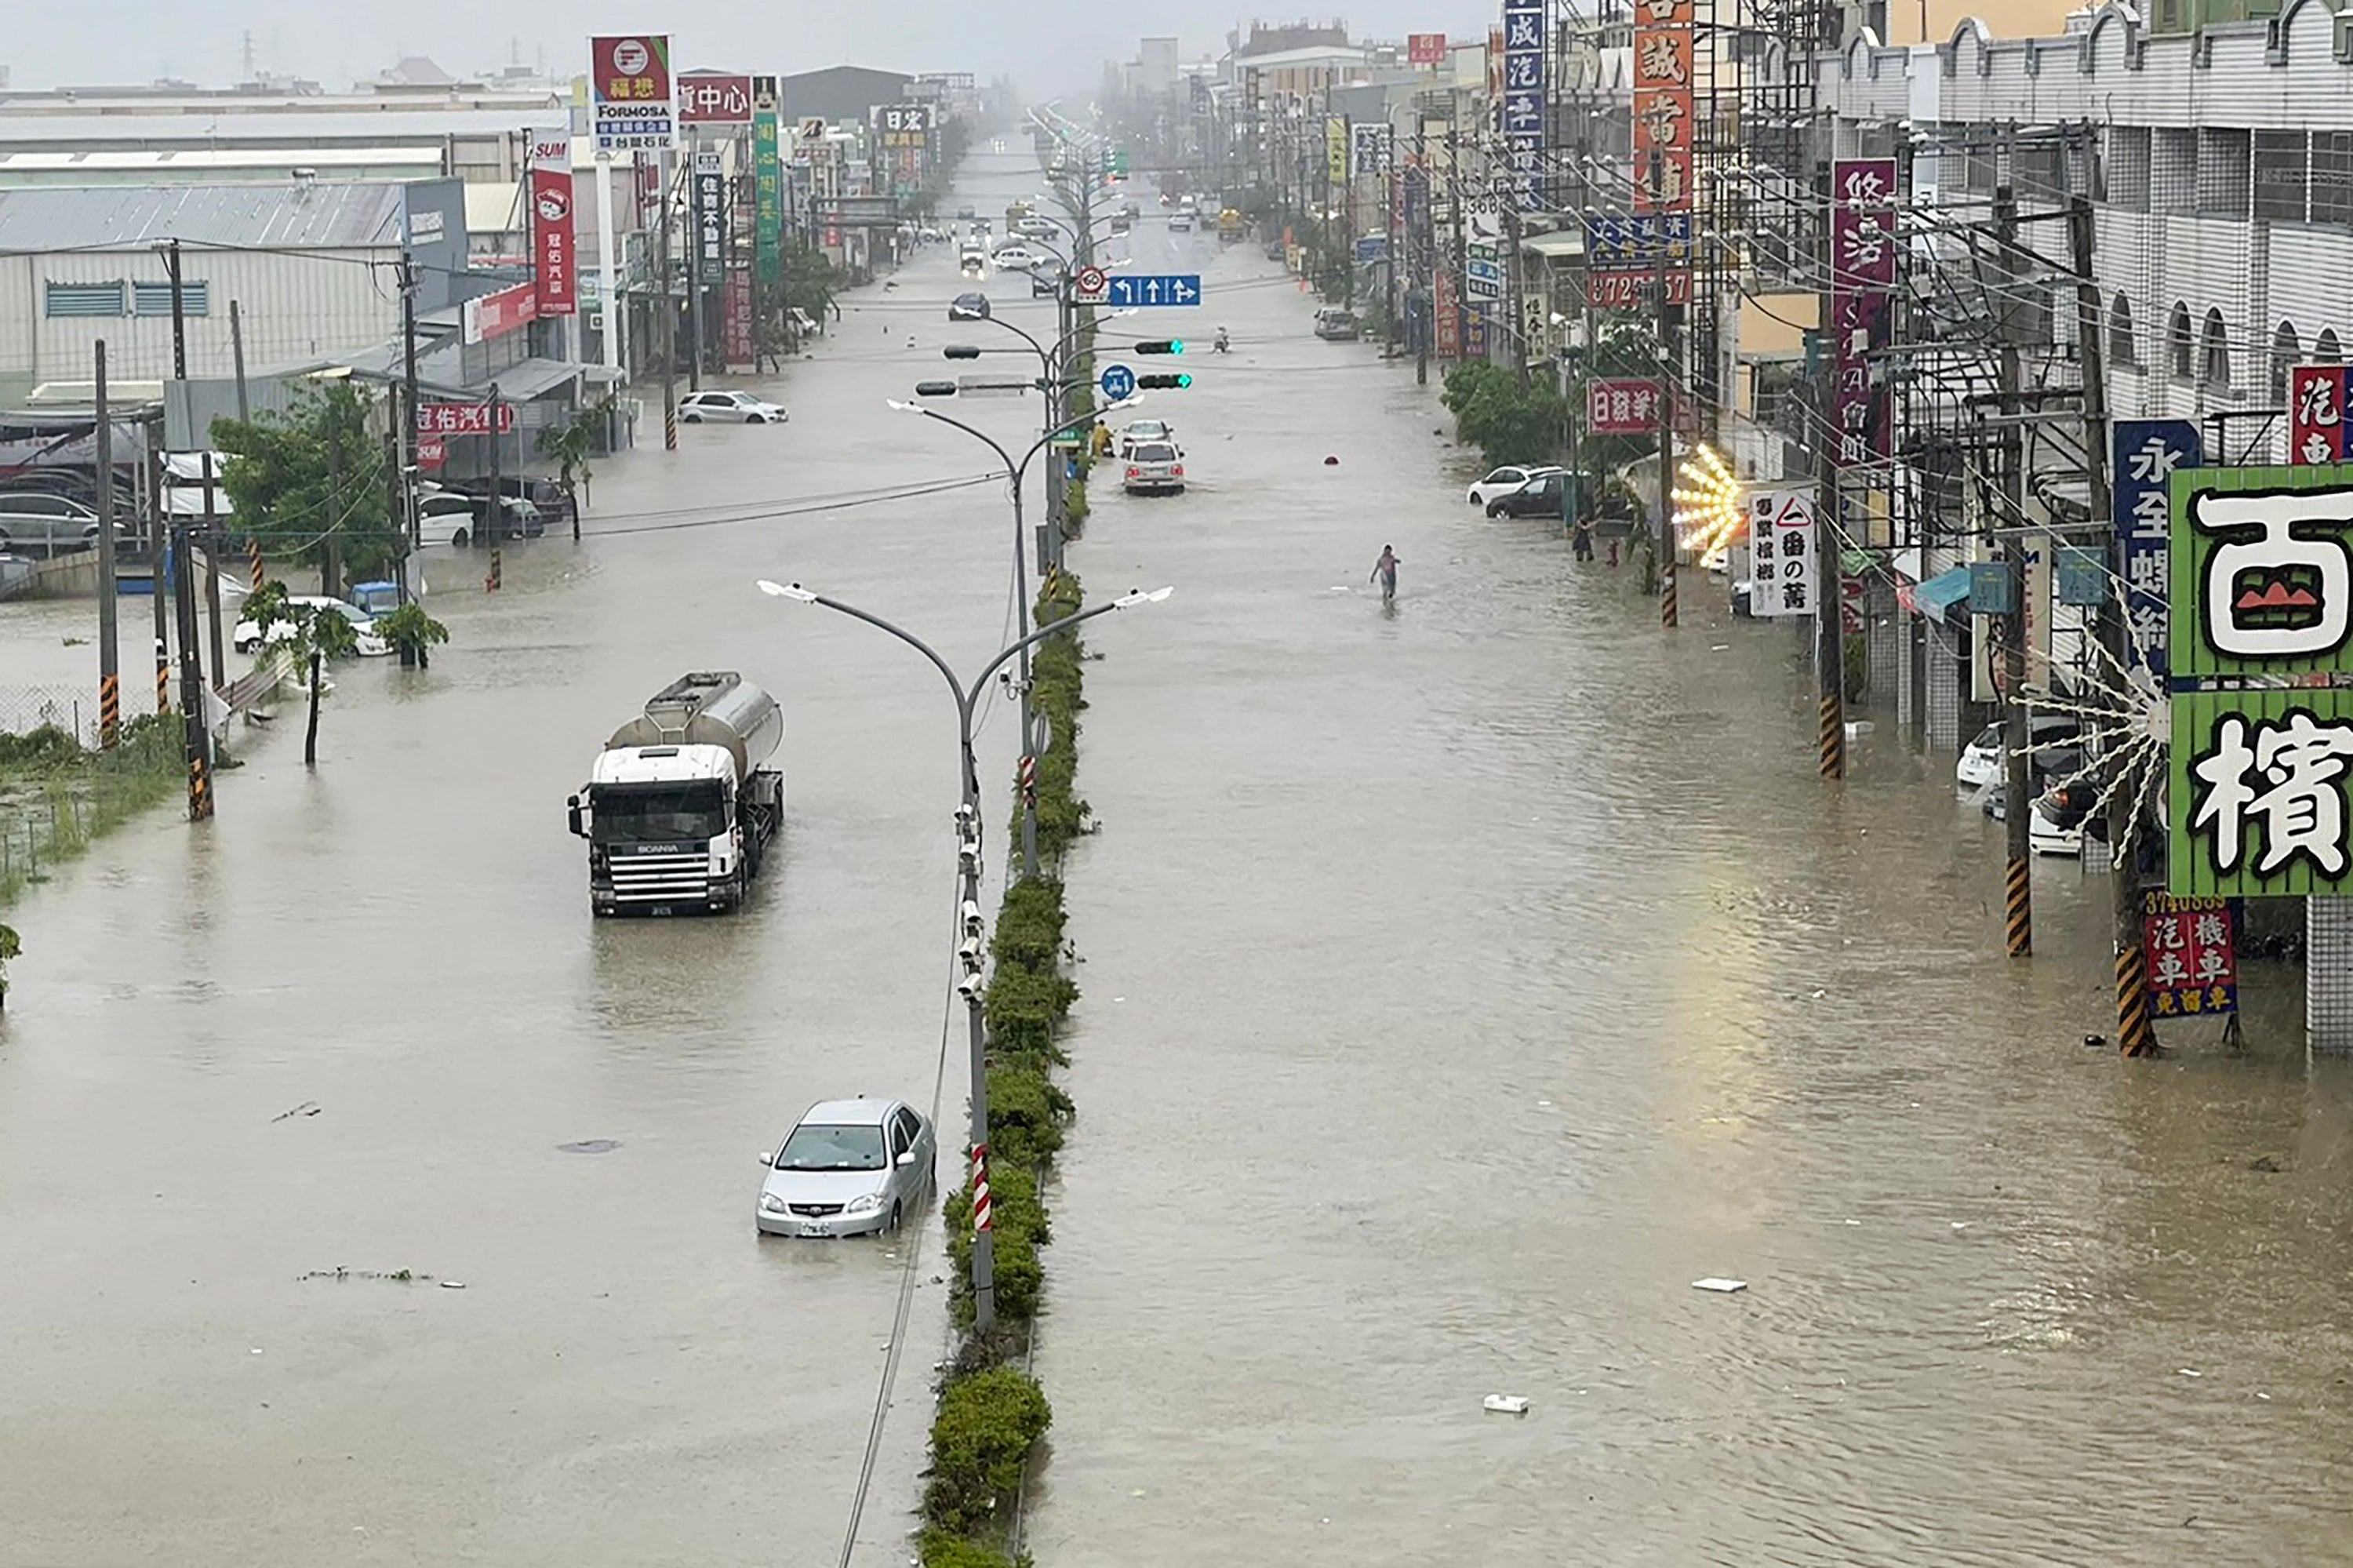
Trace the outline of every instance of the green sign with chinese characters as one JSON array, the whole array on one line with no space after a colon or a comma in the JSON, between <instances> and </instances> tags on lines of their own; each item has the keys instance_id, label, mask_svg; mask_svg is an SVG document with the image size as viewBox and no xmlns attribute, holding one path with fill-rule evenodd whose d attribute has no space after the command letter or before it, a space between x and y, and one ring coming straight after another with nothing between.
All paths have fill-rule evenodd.
<instances>
[{"instance_id":1,"label":"green sign with chinese characters","mask_svg":"<svg viewBox=\"0 0 2353 1568\"><path fill-rule=\"evenodd\" d=\"M754 78L754 170L755 184L755 265L757 278L773 282L783 275L782 242L784 223L779 149L779 118L776 79L772 77Z\"/></svg>"},{"instance_id":2,"label":"green sign with chinese characters","mask_svg":"<svg viewBox=\"0 0 2353 1568\"><path fill-rule=\"evenodd\" d=\"M2179 469L2171 474L2170 586L2170 673L2176 679L2353 673L2353 465Z\"/></svg>"},{"instance_id":3,"label":"green sign with chinese characters","mask_svg":"<svg viewBox=\"0 0 2353 1568\"><path fill-rule=\"evenodd\" d=\"M2296 688L2175 693L2171 699L2168 891L2178 896L2343 895L2353 891L2353 842L2348 842L2348 781L2353 775L2353 689L2317 684Z\"/></svg>"}]
</instances>

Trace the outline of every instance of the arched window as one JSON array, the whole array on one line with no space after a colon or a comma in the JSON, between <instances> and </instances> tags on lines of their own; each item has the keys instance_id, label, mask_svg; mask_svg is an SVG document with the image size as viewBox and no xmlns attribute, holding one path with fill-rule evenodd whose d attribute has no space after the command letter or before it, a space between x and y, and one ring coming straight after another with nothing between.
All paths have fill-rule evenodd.
<instances>
[{"instance_id":1,"label":"arched window","mask_svg":"<svg viewBox=\"0 0 2353 1568\"><path fill-rule=\"evenodd\" d=\"M2169 317L2168 334L2168 369L2172 377L2186 381L2193 376L2194 347L2189 317L2185 304L2177 302Z\"/></svg>"},{"instance_id":2,"label":"arched window","mask_svg":"<svg viewBox=\"0 0 2353 1568\"><path fill-rule=\"evenodd\" d=\"M2337 336L2333 330L2323 330L2316 341L2313 357L2316 363L2327 365L2338 365L2344 362Z\"/></svg>"},{"instance_id":3,"label":"arched window","mask_svg":"<svg viewBox=\"0 0 2353 1568\"><path fill-rule=\"evenodd\" d=\"M2107 339L2107 361L2112 367L2130 367L2137 365L2137 345L2130 306L2125 294L2120 291L2115 296L2109 315Z\"/></svg>"},{"instance_id":4,"label":"arched window","mask_svg":"<svg viewBox=\"0 0 2353 1568\"><path fill-rule=\"evenodd\" d=\"M2210 308L2205 317L2200 338L2200 379L2201 385L2211 390L2227 391L2232 384L2226 328L2219 308Z\"/></svg>"},{"instance_id":5,"label":"arched window","mask_svg":"<svg viewBox=\"0 0 2353 1568\"><path fill-rule=\"evenodd\" d=\"M2269 379L2270 400L2284 404L2288 395L2291 370L2301 359L2300 340L2291 323L2282 322L2276 330L2272 346Z\"/></svg>"}]
</instances>

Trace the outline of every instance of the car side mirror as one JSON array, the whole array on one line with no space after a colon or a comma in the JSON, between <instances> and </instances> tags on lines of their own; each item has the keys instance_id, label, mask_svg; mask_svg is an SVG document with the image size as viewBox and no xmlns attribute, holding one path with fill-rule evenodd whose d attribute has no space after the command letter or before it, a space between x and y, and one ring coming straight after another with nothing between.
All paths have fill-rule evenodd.
<instances>
[{"instance_id":1,"label":"car side mirror","mask_svg":"<svg viewBox=\"0 0 2353 1568\"><path fill-rule=\"evenodd\" d=\"M913 1166L915 1161L915 1153L912 1149L900 1153L896 1160L895 1164L902 1168Z\"/></svg>"},{"instance_id":2,"label":"car side mirror","mask_svg":"<svg viewBox=\"0 0 2353 1568\"><path fill-rule=\"evenodd\" d=\"M575 836L585 836L580 798L575 794L567 798L567 822L570 832Z\"/></svg>"},{"instance_id":3,"label":"car side mirror","mask_svg":"<svg viewBox=\"0 0 2353 1568\"><path fill-rule=\"evenodd\" d=\"M773 1167L775 1156L773 1151L763 1150L757 1157L758 1162L765 1167Z\"/></svg>"}]
</instances>

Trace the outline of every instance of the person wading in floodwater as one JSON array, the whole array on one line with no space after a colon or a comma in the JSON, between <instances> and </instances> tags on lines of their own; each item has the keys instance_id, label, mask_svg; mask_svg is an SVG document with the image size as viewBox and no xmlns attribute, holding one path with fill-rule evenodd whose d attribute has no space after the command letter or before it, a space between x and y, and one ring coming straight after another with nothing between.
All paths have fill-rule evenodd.
<instances>
[{"instance_id":1,"label":"person wading in floodwater","mask_svg":"<svg viewBox=\"0 0 2353 1568\"><path fill-rule=\"evenodd\" d=\"M1397 592L1397 575L1399 562L1391 546L1385 545L1369 579L1377 581L1381 586L1383 603L1387 605L1394 602Z\"/></svg>"}]
</instances>

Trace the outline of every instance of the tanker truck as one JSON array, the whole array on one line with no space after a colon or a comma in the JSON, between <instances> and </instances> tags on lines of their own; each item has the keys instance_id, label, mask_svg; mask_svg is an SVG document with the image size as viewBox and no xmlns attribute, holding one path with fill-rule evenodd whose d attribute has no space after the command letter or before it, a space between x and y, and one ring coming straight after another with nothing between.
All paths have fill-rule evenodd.
<instances>
[{"instance_id":1,"label":"tanker truck","mask_svg":"<svg viewBox=\"0 0 2353 1568\"><path fill-rule=\"evenodd\" d=\"M567 801L570 831L587 841L591 906L596 916L729 911L739 907L784 817L785 784L782 770L762 768L779 747L786 726L775 699L733 671L686 673L647 701L643 713L617 728L592 766L590 780Z\"/></svg>"}]
</instances>

